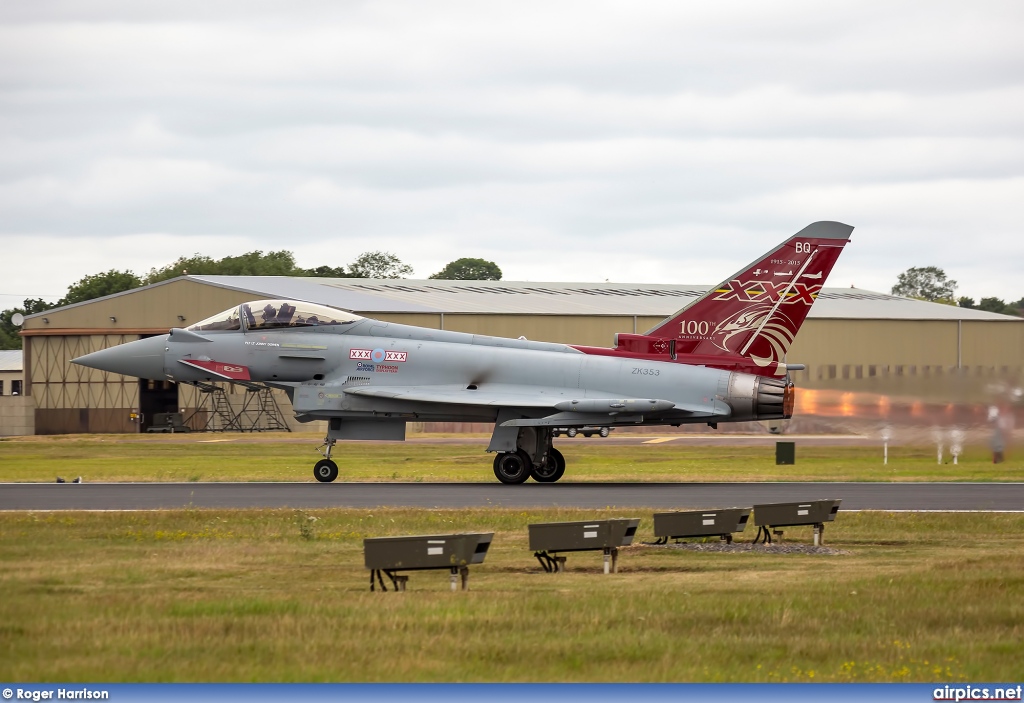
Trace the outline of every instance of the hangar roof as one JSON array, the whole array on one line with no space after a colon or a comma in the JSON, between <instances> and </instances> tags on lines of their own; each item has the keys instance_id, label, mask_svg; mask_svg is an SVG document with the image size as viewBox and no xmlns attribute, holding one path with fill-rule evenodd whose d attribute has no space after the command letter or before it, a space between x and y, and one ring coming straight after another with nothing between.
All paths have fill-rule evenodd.
<instances>
[{"instance_id":1,"label":"hangar roof","mask_svg":"<svg viewBox=\"0 0 1024 703\"><path fill-rule=\"evenodd\" d=\"M669 316L712 287L704 285L663 284L408 280L255 276L192 276L191 279L211 285L253 293L255 297L294 299L324 304L365 314L380 313L445 313ZM823 288L809 314L811 318L1021 321L1016 317L905 298L856 288Z\"/></svg>"},{"instance_id":2,"label":"hangar roof","mask_svg":"<svg viewBox=\"0 0 1024 703\"><path fill-rule=\"evenodd\" d=\"M23 370L23 350L0 350L0 372L19 372Z\"/></svg>"}]
</instances>

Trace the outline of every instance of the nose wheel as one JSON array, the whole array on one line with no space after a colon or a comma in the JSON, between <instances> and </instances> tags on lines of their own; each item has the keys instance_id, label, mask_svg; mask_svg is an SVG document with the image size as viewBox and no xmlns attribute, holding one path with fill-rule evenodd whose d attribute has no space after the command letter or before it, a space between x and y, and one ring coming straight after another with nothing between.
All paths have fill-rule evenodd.
<instances>
[{"instance_id":1,"label":"nose wheel","mask_svg":"<svg viewBox=\"0 0 1024 703\"><path fill-rule=\"evenodd\" d=\"M324 457L315 464L313 473L317 481L327 483L335 481L339 474L339 467L331 458L331 454L336 441L327 437L322 445L318 449Z\"/></svg>"},{"instance_id":2,"label":"nose wheel","mask_svg":"<svg viewBox=\"0 0 1024 703\"><path fill-rule=\"evenodd\" d=\"M339 476L339 469L337 465L333 460L327 459L322 459L315 464L314 471L315 478L320 482L333 482Z\"/></svg>"}]
</instances>

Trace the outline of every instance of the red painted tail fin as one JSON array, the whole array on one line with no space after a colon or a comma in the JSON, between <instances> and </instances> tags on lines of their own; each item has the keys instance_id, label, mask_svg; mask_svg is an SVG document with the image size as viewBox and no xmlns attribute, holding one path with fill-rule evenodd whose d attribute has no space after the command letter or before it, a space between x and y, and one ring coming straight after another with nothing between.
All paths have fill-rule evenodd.
<instances>
[{"instance_id":1,"label":"red painted tail fin","mask_svg":"<svg viewBox=\"0 0 1024 703\"><path fill-rule=\"evenodd\" d=\"M643 336L673 341L676 355L727 356L748 358L771 375L776 373L817 295L849 239L853 227L841 223L825 221L811 224L771 251L662 322Z\"/></svg>"}]
</instances>

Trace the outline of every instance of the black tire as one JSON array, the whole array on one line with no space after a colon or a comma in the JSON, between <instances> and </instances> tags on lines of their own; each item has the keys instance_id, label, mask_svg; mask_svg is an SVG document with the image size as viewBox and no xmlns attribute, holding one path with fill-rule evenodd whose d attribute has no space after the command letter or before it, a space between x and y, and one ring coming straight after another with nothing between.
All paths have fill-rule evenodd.
<instances>
[{"instance_id":1,"label":"black tire","mask_svg":"<svg viewBox=\"0 0 1024 703\"><path fill-rule=\"evenodd\" d=\"M496 455L493 466L495 476L502 483L511 485L524 483L531 476L532 463L528 455L520 449L516 452L504 452Z\"/></svg>"},{"instance_id":2,"label":"black tire","mask_svg":"<svg viewBox=\"0 0 1024 703\"><path fill-rule=\"evenodd\" d=\"M544 466L539 468L535 466L531 472L531 476L536 482L543 483L553 483L559 480L565 472L566 464L564 457L557 449L552 448L549 452Z\"/></svg>"},{"instance_id":3,"label":"black tire","mask_svg":"<svg viewBox=\"0 0 1024 703\"><path fill-rule=\"evenodd\" d=\"M333 482L339 476L339 469L336 463L328 459L322 459L315 464L314 471L314 477L320 482Z\"/></svg>"}]
</instances>

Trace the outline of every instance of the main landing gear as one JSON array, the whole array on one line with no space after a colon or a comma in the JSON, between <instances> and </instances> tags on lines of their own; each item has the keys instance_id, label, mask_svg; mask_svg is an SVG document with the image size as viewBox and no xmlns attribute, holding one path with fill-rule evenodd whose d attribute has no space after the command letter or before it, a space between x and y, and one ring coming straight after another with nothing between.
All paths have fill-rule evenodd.
<instances>
[{"instance_id":1,"label":"main landing gear","mask_svg":"<svg viewBox=\"0 0 1024 703\"><path fill-rule=\"evenodd\" d=\"M336 440L326 437L323 444L317 449L323 454L324 458L318 461L314 467L314 477L320 482L332 482L337 479L339 473L339 469L337 465L331 458L331 454Z\"/></svg>"},{"instance_id":2,"label":"main landing gear","mask_svg":"<svg viewBox=\"0 0 1024 703\"><path fill-rule=\"evenodd\" d=\"M541 465L532 467L531 476L535 481L542 483L553 483L559 480L565 472L566 464L564 457L558 449L550 448L544 461Z\"/></svg>"},{"instance_id":3,"label":"main landing gear","mask_svg":"<svg viewBox=\"0 0 1024 703\"><path fill-rule=\"evenodd\" d=\"M559 480L565 472L566 464L564 457L557 449L550 448L542 461L536 464L532 461L528 453L521 449L514 452L503 452L496 455L493 465L495 475L503 484L520 484L532 477L537 483L553 483Z\"/></svg>"},{"instance_id":4,"label":"main landing gear","mask_svg":"<svg viewBox=\"0 0 1024 703\"><path fill-rule=\"evenodd\" d=\"M532 465L530 458L524 451L518 450L514 452L504 452L496 454L493 465L494 473L500 482L507 484L517 484L525 482L530 476Z\"/></svg>"},{"instance_id":5,"label":"main landing gear","mask_svg":"<svg viewBox=\"0 0 1024 703\"><path fill-rule=\"evenodd\" d=\"M552 433L548 430L540 430L530 427L520 428L516 443L517 447L515 451L503 451L496 454L493 465L494 473L497 479L504 484L520 484L532 477L537 483L554 483L562 477L566 468L564 456L552 446Z\"/></svg>"}]
</instances>

